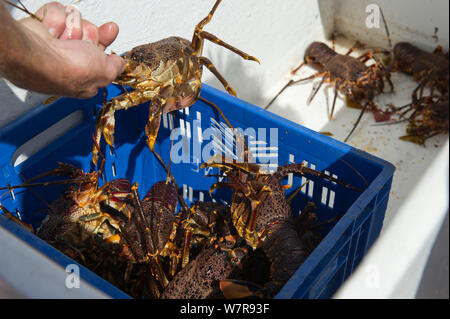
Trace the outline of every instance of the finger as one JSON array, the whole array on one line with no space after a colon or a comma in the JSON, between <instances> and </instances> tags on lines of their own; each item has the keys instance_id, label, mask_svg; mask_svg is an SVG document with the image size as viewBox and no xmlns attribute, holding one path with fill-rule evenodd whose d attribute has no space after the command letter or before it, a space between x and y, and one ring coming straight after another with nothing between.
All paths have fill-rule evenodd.
<instances>
[{"instance_id":1,"label":"finger","mask_svg":"<svg viewBox=\"0 0 450 319\"><path fill-rule=\"evenodd\" d=\"M81 14L77 8L73 6L69 5L65 7L66 18L65 23L65 29L59 38L63 40L78 40L82 39L83 34Z\"/></svg>"},{"instance_id":2,"label":"finger","mask_svg":"<svg viewBox=\"0 0 450 319\"><path fill-rule=\"evenodd\" d=\"M106 48L107 47L115 40L118 34L119 30L119 28L117 24L113 22L109 22L102 25L98 28L99 34L99 44Z\"/></svg>"},{"instance_id":3,"label":"finger","mask_svg":"<svg viewBox=\"0 0 450 319\"><path fill-rule=\"evenodd\" d=\"M36 17L37 16L42 19L42 22L52 36L59 38L64 31L66 27L66 19L65 6L57 2L50 2L40 7L36 13Z\"/></svg>"},{"instance_id":4,"label":"finger","mask_svg":"<svg viewBox=\"0 0 450 319\"><path fill-rule=\"evenodd\" d=\"M112 56L105 55L106 60L105 61L105 66L101 70L102 75L98 78L96 80L90 87L86 87L81 91L77 92L75 95L79 98L89 98L93 96L97 93L98 88L105 87L115 80L123 71L124 67L124 61L119 56L115 55L110 55Z\"/></svg>"},{"instance_id":5,"label":"finger","mask_svg":"<svg viewBox=\"0 0 450 319\"><path fill-rule=\"evenodd\" d=\"M80 98L89 98L97 94L98 88L105 87L115 80L119 75L123 72L125 64L123 60L120 56L114 55L108 55L104 54L105 58L106 58L104 66L98 74L99 76L90 87L86 87L83 91L77 93L76 96Z\"/></svg>"},{"instance_id":6,"label":"finger","mask_svg":"<svg viewBox=\"0 0 450 319\"><path fill-rule=\"evenodd\" d=\"M119 56L114 54L112 55L107 55L106 58L105 75L108 83L106 85L110 84L113 81L124 71L125 63L123 59Z\"/></svg>"},{"instance_id":7,"label":"finger","mask_svg":"<svg viewBox=\"0 0 450 319\"><path fill-rule=\"evenodd\" d=\"M92 43L97 46L99 43L99 30L95 25L88 21L83 19L82 22L82 40L90 41Z\"/></svg>"},{"instance_id":8,"label":"finger","mask_svg":"<svg viewBox=\"0 0 450 319\"><path fill-rule=\"evenodd\" d=\"M102 51L105 51L106 47L100 43L97 45Z\"/></svg>"},{"instance_id":9,"label":"finger","mask_svg":"<svg viewBox=\"0 0 450 319\"><path fill-rule=\"evenodd\" d=\"M83 91L75 95L77 96L74 96L78 98L85 99L90 98L96 95L98 91L98 88L92 87L93 88L86 89Z\"/></svg>"}]
</instances>

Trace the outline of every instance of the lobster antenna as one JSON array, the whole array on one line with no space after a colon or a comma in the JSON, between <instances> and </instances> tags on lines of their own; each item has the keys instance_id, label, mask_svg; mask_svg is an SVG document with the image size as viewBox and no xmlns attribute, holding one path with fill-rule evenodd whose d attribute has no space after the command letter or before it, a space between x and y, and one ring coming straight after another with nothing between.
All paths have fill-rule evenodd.
<instances>
[{"instance_id":1,"label":"lobster antenna","mask_svg":"<svg viewBox=\"0 0 450 319\"><path fill-rule=\"evenodd\" d=\"M43 199L33 188L30 188L30 189L34 196L44 204L47 208L51 209L51 207L48 202ZM23 179L25 179L25 177L21 172L20 174Z\"/></svg>"},{"instance_id":2,"label":"lobster antenna","mask_svg":"<svg viewBox=\"0 0 450 319\"><path fill-rule=\"evenodd\" d=\"M27 184L22 184L14 186L2 187L0 187L0 190L10 190L4 194L1 195L0 198L6 194L10 193L12 189L13 190L19 188L28 188L35 187L48 186L65 184L69 184L79 182L83 182L88 181L91 179L87 177L79 177L81 178L69 179L61 180L57 181L53 181L37 183Z\"/></svg>"},{"instance_id":3,"label":"lobster antenna","mask_svg":"<svg viewBox=\"0 0 450 319\"><path fill-rule=\"evenodd\" d=\"M170 170L165 163L158 153L153 149L151 149L151 150L155 156L168 173L177 190L179 190L179 188L175 180L175 179L171 173ZM180 202L184 209L188 211L189 209L183 197L179 194L178 193L178 197L180 201Z\"/></svg>"},{"instance_id":4,"label":"lobster antenna","mask_svg":"<svg viewBox=\"0 0 450 319\"><path fill-rule=\"evenodd\" d=\"M199 97L200 100L208 104L216 109L222 117L226 123L230 128L234 128L228 120L222 111L217 105L210 101L201 97Z\"/></svg>"},{"instance_id":5,"label":"lobster antenna","mask_svg":"<svg viewBox=\"0 0 450 319\"><path fill-rule=\"evenodd\" d=\"M173 138L171 142L171 147L169 157L169 165L166 180L164 187L162 198L162 203L165 203L165 199L167 187L171 178L170 176L172 160L173 141ZM162 213L163 205L161 205L159 214L161 215Z\"/></svg>"},{"instance_id":6,"label":"lobster antenna","mask_svg":"<svg viewBox=\"0 0 450 319\"><path fill-rule=\"evenodd\" d=\"M287 200L288 203L290 204L292 200L296 197L302 188L312 180L308 180L301 185L291 194Z\"/></svg>"},{"instance_id":7,"label":"lobster antenna","mask_svg":"<svg viewBox=\"0 0 450 319\"><path fill-rule=\"evenodd\" d=\"M389 48L389 58L391 59L391 63L393 63L393 50L391 36L383 11L380 6L380 11L383 22L387 36Z\"/></svg>"},{"instance_id":8,"label":"lobster antenna","mask_svg":"<svg viewBox=\"0 0 450 319\"><path fill-rule=\"evenodd\" d=\"M349 163L346 161L342 159L338 159L341 161L356 173L362 180L366 186L366 189L369 185L367 181L363 175L355 168Z\"/></svg>"},{"instance_id":9,"label":"lobster antenna","mask_svg":"<svg viewBox=\"0 0 450 319\"><path fill-rule=\"evenodd\" d=\"M358 118L352 129L345 139L344 140L345 144L349 139L350 137L353 133L357 127L363 116L369 105L369 102L367 102L361 110Z\"/></svg>"},{"instance_id":10,"label":"lobster antenna","mask_svg":"<svg viewBox=\"0 0 450 319\"><path fill-rule=\"evenodd\" d=\"M290 85L295 81L291 80L275 95L275 96L268 104L264 109L267 110L284 90L290 86Z\"/></svg>"},{"instance_id":11,"label":"lobster antenna","mask_svg":"<svg viewBox=\"0 0 450 319\"><path fill-rule=\"evenodd\" d=\"M41 18L30 12L20 0L17 0L22 7L19 6L7 0L3 0L3 1L11 6L16 8L27 14L33 18L39 21L39 22L43 22L43 20Z\"/></svg>"}]
</instances>

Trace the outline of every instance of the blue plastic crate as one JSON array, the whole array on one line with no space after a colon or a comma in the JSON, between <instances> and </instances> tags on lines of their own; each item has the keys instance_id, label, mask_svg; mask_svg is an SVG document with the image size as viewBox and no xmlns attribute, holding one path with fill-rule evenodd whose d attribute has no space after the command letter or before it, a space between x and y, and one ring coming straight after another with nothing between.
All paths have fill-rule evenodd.
<instances>
[{"instance_id":1,"label":"blue plastic crate","mask_svg":"<svg viewBox=\"0 0 450 319\"><path fill-rule=\"evenodd\" d=\"M264 128L249 145L257 149L258 159L262 164L278 157L278 165L306 161L311 168L329 173L350 184L365 189L363 193L353 191L331 182L313 177L292 202L293 212L296 216L309 200L317 204L317 213L319 222L343 215L337 223L327 225L323 231L325 238L286 284L276 298L329 298L356 267L381 231L395 167L387 162L328 137L308 129L208 86L204 85L201 95L221 108L234 127L243 128ZM40 105L18 120L0 130L0 186L18 185L25 179L55 168L58 162L70 163L87 171L93 168L91 163L92 135L94 128L96 111L102 106L103 94L99 93L95 98L84 100L63 98L47 106ZM173 142L180 150L174 150L185 163L172 164L172 172L188 203L197 200L210 200L208 190L216 180L205 176L205 170L198 170L202 160L196 157L195 146L205 150L211 141L198 133L223 121L217 111L200 99L193 107L163 116L155 149L168 164L171 145L170 134L174 128L178 128L179 138ZM142 105L128 110L116 112L115 150L111 152L102 144L106 155L105 176L107 180L122 177L139 183L140 197L157 181L165 179L167 173L146 146L144 129L148 115L148 106ZM42 212L46 206L37 198L36 193L48 202L55 200L61 193L63 186L53 186L33 190L15 190L14 197L9 195L1 198L1 203L12 212L20 214L24 221L37 227L45 216ZM31 245L63 266L74 262L46 243L0 215L0 226L5 227ZM112 297L123 298L125 294L88 270L83 270L80 276ZM34 138L50 127L50 131L59 127L65 127L65 133L57 138L50 132L50 139L38 149L23 154L24 144L37 145ZM284 182L293 186L287 191L287 195L305 182L305 178L290 175ZM112 84L108 89L108 99L123 92ZM224 200L229 193L217 191L213 196L216 201ZM179 151L184 147L190 146L190 153ZM367 188L362 178L355 171L360 172L368 184Z\"/></svg>"}]
</instances>

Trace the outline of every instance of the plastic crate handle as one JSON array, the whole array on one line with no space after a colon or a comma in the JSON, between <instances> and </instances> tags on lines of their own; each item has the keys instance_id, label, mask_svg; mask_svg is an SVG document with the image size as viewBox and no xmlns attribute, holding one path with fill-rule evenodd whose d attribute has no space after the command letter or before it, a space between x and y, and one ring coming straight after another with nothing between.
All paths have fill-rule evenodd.
<instances>
[{"instance_id":1,"label":"plastic crate handle","mask_svg":"<svg viewBox=\"0 0 450 319\"><path fill-rule=\"evenodd\" d=\"M78 130L86 127L92 125L91 121L98 106L101 106L103 99L103 93L99 92L95 97L86 100L72 99L57 100L49 105L45 105L41 104L30 111L17 120L0 129L0 162L5 163L10 163L11 167L5 169L15 169L45 148L51 145L57 147L58 141L63 136L67 136Z\"/></svg>"}]
</instances>

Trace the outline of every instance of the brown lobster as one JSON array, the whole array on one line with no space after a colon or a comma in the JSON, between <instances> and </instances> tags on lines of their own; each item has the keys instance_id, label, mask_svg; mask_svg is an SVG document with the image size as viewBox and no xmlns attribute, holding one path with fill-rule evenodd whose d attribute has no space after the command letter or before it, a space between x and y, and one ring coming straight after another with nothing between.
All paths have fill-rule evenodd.
<instances>
[{"instance_id":1,"label":"brown lobster","mask_svg":"<svg viewBox=\"0 0 450 319\"><path fill-rule=\"evenodd\" d=\"M248 247L239 237L233 225L229 208L217 203L211 202L198 202L193 205L193 220L198 230L196 233L197 238L196 243L200 249L198 253L172 280L163 293L161 297L169 299L191 299L216 298L221 296L219 282L227 278L239 267L241 262L248 252Z\"/></svg>"},{"instance_id":2,"label":"brown lobster","mask_svg":"<svg viewBox=\"0 0 450 319\"><path fill-rule=\"evenodd\" d=\"M107 182L100 188L98 183L102 171L86 173L70 164L60 164L57 169L37 176L20 185L8 187L10 191L15 188L45 186L64 183L73 184L61 196L50 205L48 215L37 231L37 235L64 253L87 267L134 297L147 297L158 298L161 292L169 282L170 274L166 274L166 269L173 272L166 264L174 264L165 260L181 255L181 249L176 249L170 242L175 222L175 211L178 200L178 192L172 183L161 182L154 185L141 203L138 194L138 186L125 179L117 179ZM31 183L48 175L69 176L67 180L37 183Z\"/></svg>"},{"instance_id":3,"label":"brown lobster","mask_svg":"<svg viewBox=\"0 0 450 319\"><path fill-rule=\"evenodd\" d=\"M405 42L399 42L394 46L393 53L393 60L389 68L393 71L400 71L413 76L413 79L419 83L417 88L413 91L412 95L413 103L418 99L422 98L423 89L427 86L431 88L431 95L433 95L433 90L436 89L443 95L448 94L449 80L449 58L448 51L445 55L442 51L442 47L438 46L432 53L422 50L412 44ZM417 95L419 91L421 93Z\"/></svg>"},{"instance_id":4,"label":"brown lobster","mask_svg":"<svg viewBox=\"0 0 450 319\"><path fill-rule=\"evenodd\" d=\"M326 178L352 189L357 189L341 181L307 167L303 164L289 164L279 167L275 173L271 174L263 173L259 165L250 163L226 163L216 156L201 167L218 167L226 173L228 181L216 183L211 187L211 191L217 188L229 188L233 190L231 202L231 210L232 222L238 233L252 249L262 249L272 264L270 269L271 279L265 286L264 297L273 297L304 261L307 256L307 250L296 230L290 206L284 192L284 188L281 182L282 178L291 173L300 175L309 174ZM225 295L234 296L235 285L230 281L221 281L221 288Z\"/></svg>"},{"instance_id":5,"label":"brown lobster","mask_svg":"<svg viewBox=\"0 0 450 319\"><path fill-rule=\"evenodd\" d=\"M384 92L384 79L386 79L393 91L393 85L390 79L390 73L386 70L381 61L376 60L374 54L377 51L369 51L357 58L348 55L362 45L358 42L344 55L338 53L322 42L313 42L306 50L303 63L292 72L294 73L306 64L315 67L319 72L306 78L295 81L291 79L264 109L268 109L278 96L289 86L319 77L323 77L320 83L315 90L307 102L310 103L323 83L332 83L335 89L335 93L330 115L330 119L332 119L338 92L344 93L347 97L348 105L362 107L361 112L353 128L344 140L347 141L356 128L364 113L369 107L372 111L376 111L377 107L373 101L374 97L379 94ZM375 59L375 63L368 66L364 63L371 59Z\"/></svg>"},{"instance_id":6,"label":"brown lobster","mask_svg":"<svg viewBox=\"0 0 450 319\"><path fill-rule=\"evenodd\" d=\"M149 114L149 119L145 129L148 145L152 150L159 130L161 114L188 107L195 103L199 97L202 85L201 81L203 66L207 67L219 80L230 94L236 95L235 92L214 66L210 60L202 55L204 40L209 40L232 51L245 59L259 62L257 59L224 42L213 35L203 30L204 26L209 23L221 1L217 0L209 14L195 28L192 41L177 37L171 37L156 42L138 46L134 48L124 56L126 63L125 70L115 82L123 86L127 85L136 90L116 97L103 106L98 115L95 131L96 144L100 144L102 134L109 145L114 146L115 111L122 109L127 109L141 104L150 101ZM92 159L95 165L97 161L97 150L94 146Z\"/></svg>"},{"instance_id":7,"label":"brown lobster","mask_svg":"<svg viewBox=\"0 0 450 319\"><path fill-rule=\"evenodd\" d=\"M314 79L318 77L322 77L320 84L315 88L307 103L311 102L320 88L325 83L332 83L335 92L330 114L330 120L332 119L337 98L339 92L345 93L348 106L362 109L359 116L352 129L344 140L346 142L353 133L360 121L365 111L370 110L376 114L380 113L376 105L373 101L374 97L384 92L384 80L386 79L389 84L392 92L394 90L394 86L390 78L390 72L376 56L379 52L385 54L390 52L382 49L372 49L356 58L349 55L357 49L363 48L366 46L358 41L349 49L345 55L336 52L334 46L334 34L332 35L333 45L333 49L321 42L314 42L307 47L304 56L304 61L290 73L295 74L299 69L305 65L309 65L319 71L308 77L294 81L290 80L276 95L264 109L268 109L282 92L287 88L291 86L305 81ZM382 9L380 12L383 20L390 48L392 48L390 34ZM369 66L365 64L371 59L375 62Z\"/></svg>"},{"instance_id":8,"label":"brown lobster","mask_svg":"<svg viewBox=\"0 0 450 319\"><path fill-rule=\"evenodd\" d=\"M440 45L431 53L423 50L407 42L399 42L394 46L393 53L393 58L387 69L391 71L400 71L406 74L412 75L413 79L418 82L418 86L413 90L411 103L401 107L392 107L392 114L398 114L401 120L386 124L391 124L401 122L405 120L409 122L406 135L400 137L400 139L418 144L423 146L427 139L440 133L448 132L448 122L449 112L448 97L449 75L449 59L448 52L444 54ZM424 90L426 87L430 88L430 94L424 97ZM440 94L434 93L436 89Z\"/></svg>"},{"instance_id":9,"label":"brown lobster","mask_svg":"<svg viewBox=\"0 0 450 319\"><path fill-rule=\"evenodd\" d=\"M406 135L400 137L399 139L421 145L425 145L426 140L436 135L443 133L448 133L449 127L449 105L448 94L441 96L427 96L415 99L413 102L401 107L396 108L391 106L393 109L392 113L400 116L401 120L386 124L393 124L407 121L408 125L406 131Z\"/></svg>"}]
</instances>

